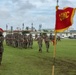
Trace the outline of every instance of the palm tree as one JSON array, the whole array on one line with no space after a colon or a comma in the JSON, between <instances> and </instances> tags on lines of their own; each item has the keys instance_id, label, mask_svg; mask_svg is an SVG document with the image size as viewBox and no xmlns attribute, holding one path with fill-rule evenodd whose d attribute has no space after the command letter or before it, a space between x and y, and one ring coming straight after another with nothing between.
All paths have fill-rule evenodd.
<instances>
[{"instance_id":1,"label":"palm tree","mask_svg":"<svg viewBox=\"0 0 76 75\"><path fill-rule=\"evenodd\" d=\"M26 29L27 30L30 28L27 26Z\"/></svg>"}]
</instances>

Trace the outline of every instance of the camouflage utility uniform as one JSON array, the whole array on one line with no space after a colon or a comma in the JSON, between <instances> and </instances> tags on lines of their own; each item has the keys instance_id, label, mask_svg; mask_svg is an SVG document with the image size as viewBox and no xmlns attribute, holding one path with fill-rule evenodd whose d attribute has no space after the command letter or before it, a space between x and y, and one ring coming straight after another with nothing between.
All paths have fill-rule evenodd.
<instances>
[{"instance_id":1,"label":"camouflage utility uniform","mask_svg":"<svg viewBox=\"0 0 76 75\"><path fill-rule=\"evenodd\" d=\"M0 65L1 65L3 52L4 48L3 49L3 44L4 38L1 32L0 33Z\"/></svg>"},{"instance_id":2,"label":"camouflage utility uniform","mask_svg":"<svg viewBox=\"0 0 76 75\"><path fill-rule=\"evenodd\" d=\"M37 39L39 47L39 52L42 52L42 45L43 39L41 35L40 35Z\"/></svg>"},{"instance_id":3,"label":"camouflage utility uniform","mask_svg":"<svg viewBox=\"0 0 76 75\"><path fill-rule=\"evenodd\" d=\"M46 47L46 51L48 52L49 46L50 38L46 35L44 39Z\"/></svg>"}]
</instances>

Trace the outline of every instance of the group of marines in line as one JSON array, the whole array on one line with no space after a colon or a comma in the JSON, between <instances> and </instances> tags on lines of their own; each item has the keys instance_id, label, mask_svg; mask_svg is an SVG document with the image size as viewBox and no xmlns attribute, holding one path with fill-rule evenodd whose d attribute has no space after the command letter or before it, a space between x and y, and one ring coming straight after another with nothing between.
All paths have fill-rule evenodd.
<instances>
[{"instance_id":1,"label":"group of marines in line","mask_svg":"<svg viewBox=\"0 0 76 75\"><path fill-rule=\"evenodd\" d=\"M49 37L47 34L44 35L40 33L39 35L36 34L34 39L31 33L28 34L30 35L25 34L21 34L15 33L13 34L7 34L5 38L6 42L6 43L9 47L10 45L14 47L23 48L31 48L32 50L33 46L33 40L37 41L38 42L39 52L42 52L42 45L44 40L46 46L46 50L48 53L49 47L49 42L54 40L54 36L51 35L51 33Z\"/></svg>"}]
</instances>

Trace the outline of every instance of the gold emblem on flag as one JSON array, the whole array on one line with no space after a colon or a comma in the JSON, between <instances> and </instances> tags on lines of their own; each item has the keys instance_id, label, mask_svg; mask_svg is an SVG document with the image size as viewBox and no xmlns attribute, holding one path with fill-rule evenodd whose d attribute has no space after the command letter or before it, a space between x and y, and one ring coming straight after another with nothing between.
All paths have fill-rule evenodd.
<instances>
[{"instance_id":1,"label":"gold emblem on flag","mask_svg":"<svg viewBox=\"0 0 76 75\"><path fill-rule=\"evenodd\" d=\"M60 21L64 21L63 20L68 18L69 17L69 13L71 12L68 11L66 12L64 12L60 14L59 13Z\"/></svg>"}]
</instances>

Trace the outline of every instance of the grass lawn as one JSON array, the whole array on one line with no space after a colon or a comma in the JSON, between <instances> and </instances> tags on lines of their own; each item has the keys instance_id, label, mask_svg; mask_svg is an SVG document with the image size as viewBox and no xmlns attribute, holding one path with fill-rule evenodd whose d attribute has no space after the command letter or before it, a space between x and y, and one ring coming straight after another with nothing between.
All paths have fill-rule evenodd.
<instances>
[{"instance_id":1,"label":"grass lawn","mask_svg":"<svg viewBox=\"0 0 76 75\"><path fill-rule=\"evenodd\" d=\"M43 49L42 53L39 53L38 50L38 45L36 41L35 40L33 47L33 49L23 49L15 48L8 46L6 46L5 42L4 45L4 49L3 58L2 65L0 67L0 75L51 75L53 60L53 52L54 48L51 42L50 44L49 53L46 52L45 44L43 44ZM57 43L56 50L56 55L55 70L55 75L76 75L76 38L75 40L73 39L67 39L63 40L63 39Z\"/></svg>"}]
</instances>

